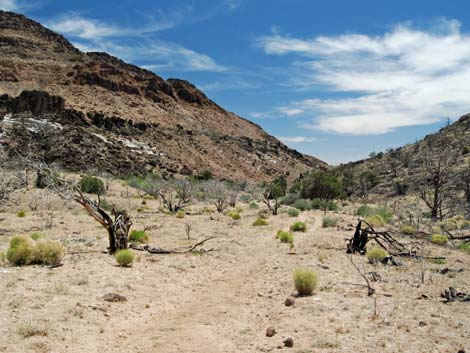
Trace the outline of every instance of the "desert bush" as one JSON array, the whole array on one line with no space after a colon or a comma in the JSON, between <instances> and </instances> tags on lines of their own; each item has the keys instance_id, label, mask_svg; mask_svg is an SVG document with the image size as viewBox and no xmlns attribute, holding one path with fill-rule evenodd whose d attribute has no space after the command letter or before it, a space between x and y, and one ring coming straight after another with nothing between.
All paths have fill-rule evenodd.
<instances>
[{"instance_id":1,"label":"desert bush","mask_svg":"<svg viewBox=\"0 0 470 353\"><path fill-rule=\"evenodd\" d=\"M37 263L51 266L59 264L62 260L65 254L64 248L60 242L42 238L37 241L36 242L33 255L34 259L34 263Z\"/></svg>"},{"instance_id":2,"label":"desert bush","mask_svg":"<svg viewBox=\"0 0 470 353\"><path fill-rule=\"evenodd\" d=\"M45 235L41 233L37 232L34 232L30 235L31 239L36 240L40 239L45 237Z\"/></svg>"},{"instance_id":3,"label":"desert bush","mask_svg":"<svg viewBox=\"0 0 470 353\"><path fill-rule=\"evenodd\" d=\"M373 215L366 218L366 222L370 224L373 227L381 227L385 225L385 222L383 218L379 215Z\"/></svg>"},{"instance_id":4,"label":"desert bush","mask_svg":"<svg viewBox=\"0 0 470 353\"><path fill-rule=\"evenodd\" d=\"M134 261L134 255L132 251L127 249L123 249L119 251L115 254L115 258L118 264L123 267L127 267L131 266Z\"/></svg>"},{"instance_id":5,"label":"desert bush","mask_svg":"<svg viewBox=\"0 0 470 353\"><path fill-rule=\"evenodd\" d=\"M249 194L242 194L241 196L240 194L239 200L240 202L247 203L251 201L252 199L251 195Z\"/></svg>"},{"instance_id":6,"label":"desert bush","mask_svg":"<svg viewBox=\"0 0 470 353\"><path fill-rule=\"evenodd\" d=\"M417 230L412 225L408 225L404 224L406 225L402 225L401 230L402 233L406 235L412 235L416 234Z\"/></svg>"},{"instance_id":7,"label":"desert bush","mask_svg":"<svg viewBox=\"0 0 470 353\"><path fill-rule=\"evenodd\" d=\"M323 228L334 227L338 226L339 220L339 219L340 218L336 217L327 216L322 219L322 226Z\"/></svg>"},{"instance_id":8,"label":"desert bush","mask_svg":"<svg viewBox=\"0 0 470 353\"><path fill-rule=\"evenodd\" d=\"M232 210L226 214L234 220L238 220L242 218L241 217L240 214L236 211L234 210Z\"/></svg>"},{"instance_id":9,"label":"desert bush","mask_svg":"<svg viewBox=\"0 0 470 353\"><path fill-rule=\"evenodd\" d=\"M299 197L298 193L289 193L280 199L280 203L284 205L293 205L299 198Z\"/></svg>"},{"instance_id":10,"label":"desert bush","mask_svg":"<svg viewBox=\"0 0 470 353\"><path fill-rule=\"evenodd\" d=\"M34 253L35 241L29 237L25 236L14 236L10 241L9 248L7 251L6 257L9 262L14 265L19 266L32 264L34 261Z\"/></svg>"},{"instance_id":11,"label":"desert bush","mask_svg":"<svg viewBox=\"0 0 470 353\"><path fill-rule=\"evenodd\" d=\"M366 205L361 205L356 211L356 213L358 216L365 217L371 216L373 214L373 210L370 206Z\"/></svg>"},{"instance_id":12,"label":"desert bush","mask_svg":"<svg viewBox=\"0 0 470 353\"><path fill-rule=\"evenodd\" d=\"M470 242L463 242L458 245L458 249L465 251L470 253Z\"/></svg>"},{"instance_id":13,"label":"desert bush","mask_svg":"<svg viewBox=\"0 0 470 353\"><path fill-rule=\"evenodd\" d=\"M299 295L304 296L311 295L316 287L318 282L318 277L315 271L300 268L295 270L293 274L294 284L297 291Z\"/></svg>"},{"instance_id":14,"label":"desert bush","mask_svg":"<svg viewBox=\"0 0 470 353\"><path fill-rule=\"evenodd\" d=\"M290 207L287 212L290 217L296 217L300 214L300 210L296 208L292 207Z\"/></svg>"},{"instance_id":15,"label":"desert bush","mask_svg":"<svg viewBox=\"0 0 470 353\"><path fill-rule=\"evenodd\" d=\"M447 244L448 240L447 236L440 234L433 234L431 237L431 242L434 244L439 245L443 245Z\"/></svg>"},{"instance_id":16,"label":"desert bush","mask_svg":"<svg viewBox=\"0 0 470 353\"><path fill-rule=\"evenodd\" d=\"M129 237L129 241L137 243L145 243L149 241L149 237L147 233L145 231L137 230L132 230Z\"/></svg>"},{"instance_id":17,"label":"desert bush","mask_svg":"<svg viewBox=\"0 0 470 353\"><path fill-rule=\"evenodd\" d=\"M306 224L304 222L298 221L297 221L290 226L290 230L294 232L305 232L307 228Z\"/></svg>"},{"instance_id":18,"label":"desert bush","mask_svg":"<svg viewBox=\"0 0 470 353\"><path fill-rule=\"evenodd\" d=\"M267 226L268 224L266 220L262 218L257 218L253 223L252 225L255 226Z\"/></svg>"},{"instance_id":19,"label":"desert bush","mask_svg":"<svg viewBox=\"0 0 470 353\"><path fill-rule=\"evenodd\" d=\"M388 255L388 254L384 249L377 247L375 247L368 250L367 251L366 256L370 263L377 263L383 261Z\"/></svg>"},{"instance_id":20,"label":"desert bush","mask_svg":"<svg viewBox=\"0 0 470 353\"><path fill-rule=\"evenodd\" d=\"M305 199L298 199L293 203L293 207L298 209L302 211L310 210L312 208L311 203L309 200Z\"/></svg>"},{"instance_id":21,"label":"desert bush","mask_svg":"<svg viewBox=\"0 0 470 353\"><path fill-rule=\"evenodd\" d=\"M311 203L311 209L322 210L327 210L336 211L340 208L339 207L336 202L332 201L334 200L326 201L316 198L312 200L311 199L310 205Z\"/></svg>"},{"instance_id":22,"label":"desert bush","mask_svg":"<svg viewBox=\"0 0 470 353\"><path fill-rule=\"evenodd\" d=\"M290 244L292 247L294 243L294 237L292 233L287 231L279 230L276 235L276 238L280 240L281 242Z\"/></svg>"},{"instance_id":23,"label":"desert bush","mask_svg":"<svg viewBox=\"0 0 470 353\"><path fill-rule=\"evenodd\" d=\"M267 219L269 216L269 211L265 209L262 209L258 211L258 217L265 219Z\"/></svg>"},{"instance_id":24,"label":"desert bush","mask_svg":"<svg viewBox=\"0 0 470 353\"><path fill-rule=\"evenodd\" d=\"M105 190L104 184L102 180L92 176L83 175L80 181L80 190L83 192L93 194L97 194L101 195L104 194Z\"/></svg>"},{"instance_id":25,"label":"desert bush","mask_svg":"<svg viewBox=\"0 0 470 353\"><path fill-rule=\"evenodd\" d=\"M180 219L185 217L185 212L183 210L179 210L176 214L176 218L179 218Z\"/></svg>"},{"instance_id":26,"label":"desert bush","mask_svg":"<svg viewBox=\"0 0 470 353\"><path fill-rule=\"evenodd\" d=\"M252 209L258 209L259 207L256 201L252 201L251 203L250 201L249 208Z\"/></svg>"},{"instance_id":27,"label":"desert bush","mask_svg":"<svg viewBox=\"0 0 470 353\"><path fill-rule=\"evenodd\" d=\"M18 216L16 217L22 218L26 216L26 212L22 210L21 210L19 211L18 211L16 215Z\"/></svg>"}]
</instances>

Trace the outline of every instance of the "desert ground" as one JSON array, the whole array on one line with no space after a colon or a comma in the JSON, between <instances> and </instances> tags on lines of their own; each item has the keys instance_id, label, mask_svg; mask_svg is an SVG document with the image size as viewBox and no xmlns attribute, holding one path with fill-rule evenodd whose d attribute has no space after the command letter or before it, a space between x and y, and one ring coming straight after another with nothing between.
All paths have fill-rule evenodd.
<instances>
[{"instance_id":1,"label":"desert ground","mask_svg":"<svg viewBox=\"0 0 470 353\"><path fill-rule=\"evenodd\" d=\"M134 219L133 229L142 229L146 226L158 226L150 231L150 245L171 249L188 246L211 236L215 237L199 248L207 251L163 255L134 250L138 260L129 268L118 267L113 256L106 254L107 234L79 205L47 195L47 191L34 189L16 191L0 214L0 250L6 251L10 236L38 231L62 242L67 250L62 266L54 268L35 266L14 267L4 263L0 270L0 352L16 353L23 352L136 352L191 352L238 353L282 351L301 353L314 352L456 352L470 348L470 303L458 302L444 303L440 295L442 290L451 286L470 293L470 256L462 251L428 243L424 250L426 255L446 257L445 263L403 258L404 266L371 265L363 255L353 254L353 262L370 278L370 272L376 272L382 280L371 282L378 295L368 298L364 280L353 266L345 250L345 238L351 238L357 218L348 206L335 213L341 220L337 228L322 228L323 211L302 212L298 217L290 217L284 212L268 218L268 226L252 227L259 210L249 208L247 203L240 203L242 219L235 221L226 215L209 211L211 204L196 202L186 210L186 216L180 219L160 211L158 200L146 200L145 208L138 194L116 181L110 183L107 201L129 210ZM294 306L285 306L285 300L295 292L292 276L294 269L302 267L316 270L320 281L312 296L296 297ZM288 228L296 220L304 220L309 225L306 233L295 233L295 249L275 239L276 231ZM102 298L109 293L117 293L126 297L124 302L108 302ZM274 327L277 333L272 337L266 337L267 327ZM185 224L191 223L190 241L185 235ZM284 347L283 340L293 338L294 347ZM26 210L26 217L18 218L16 212ZM445 268L451 269L444 274L438 272ZM406 243L411 239L399 238Z\"/></svg>"}]
</instances>

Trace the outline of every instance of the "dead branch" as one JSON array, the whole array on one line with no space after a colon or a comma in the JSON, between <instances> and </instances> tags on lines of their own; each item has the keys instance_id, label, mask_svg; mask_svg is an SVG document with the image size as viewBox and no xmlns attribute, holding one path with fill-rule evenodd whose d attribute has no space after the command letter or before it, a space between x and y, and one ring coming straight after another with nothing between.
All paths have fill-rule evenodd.
<instances>
[{"instance_id":1,"label":"dead branch","mask_svg":"<svg viewBox=\"0 0 470 353\"><path fill-rule=\"evenodd\" d=\"M148 245L137 245L133 244L129 247L133 249L133 250L140 251L146 251L152 254L180 254L189 253L195 250L206 242L217 237L213 236L204 239L201 241L189 247L173 249L167 249L156 247L155 247ZM214 249L213 249L205 251L205 252L214 251Z\"/></svg>"},{"instance_id":2,"label":"dead branch","mask_svg":"<svg viewBox=\"0 0 470 353\"><path fill-rule=\"evenodd\" d=\"M365 276L354 262L353 260L353 256L351 253L350 257L350 261L354 267L363 279L365 280L367 289L368 289L367 295L370 296L371 296L375 293L375 289L370 285L370 282L366 276Z\"/></svg>"}]
</instances>

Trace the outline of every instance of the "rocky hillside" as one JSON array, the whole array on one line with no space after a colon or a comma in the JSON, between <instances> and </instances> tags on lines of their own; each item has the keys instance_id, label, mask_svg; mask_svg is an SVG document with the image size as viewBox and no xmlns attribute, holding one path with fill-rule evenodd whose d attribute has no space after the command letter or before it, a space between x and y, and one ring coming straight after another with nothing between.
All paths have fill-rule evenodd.
<instances>
[{"instance_id":1,"label":"rocky hillside","mask_svg":"<svg viewBox=\"0 0 470 353\"><path fill-rule=\"evenodd\" d=\"M459 176L468 165L470 161L470 114L466 114L454 123L447 126L417 142L395 149L391 149L376 154L371 158L350 163L339 166L336 170L343 174L351 194L358 195L370 193L392 196L416 191L416 186L422 181L425 174L424 162L431 161L443 160L449 173L449 185L457 191L461 190Z\"/></svg>"},{"instance_id":2,"label":"rocky hillside","mask_svg":"<svg viewBox=\"0 0 470 353\"><path fill-rule=\"evenodd\" d=\"M215 176L235 179L266 180L277 174L292 178L309 169L321 169L327 167L324 162L292 150L251 122L224 110L188 81L174 79L165 80L149 71L126 63L105 53L82 53L62 36L21 15L0 10L0 92L1 96L0 115L1 139L3 146L11 147L22 141L51 162L57 162L72 170L96 169L115 174L141 173L147 170L166 171L173 174L196 174L204 170L211 170ZM19 133L23 139L15 138Z\"/></svg>"}]
</instances>

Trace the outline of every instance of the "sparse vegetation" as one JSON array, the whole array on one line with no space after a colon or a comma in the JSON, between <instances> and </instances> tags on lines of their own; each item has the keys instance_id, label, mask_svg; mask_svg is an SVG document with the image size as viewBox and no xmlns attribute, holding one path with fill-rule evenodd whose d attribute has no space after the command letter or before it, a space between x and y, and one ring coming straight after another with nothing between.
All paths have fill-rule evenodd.
<instances>
[{"instance_id":1,"label":"sparse vegetation","mask_svg":"<svg viewBox=\"0 0 470 353\"><path fill-rule=\"evenodd\" d=\"M64 248L60 242L47 239L43 238L39 238L36 242L33 255L35 264L36 263L42 264L50 266L58 265L62 260L65 254Z\"/></svg>"},{"instance_id":2,"label":"sparse vegetation","mask_svg":"<svg viewBox=\"0 0 470 353\"><path fill-rule=\"evenodd\" d=\"M375 248L368 249L366 255L366 256L370 263L374 264L377 263L382 262L388 255L387 251L379 247L373 247Z\"/></svg>"},{"instance_id":3,"label":"sparse vegetation","mask_svg":"<svg viewBox=\"0 0 470 353\"><path fill-rule=\"evenodd\" d=\"M132 251L127 249L123 249L118 251L117 251L115 255L115 258L118 264L123 267L127 267L131 266L134 261L135 256L134 255Z\"/></svg>"},{"instance_id":4,"label":"sparse vegetation","mask_svg":"<svg viewBox=\"0 0 470 353\"><path fill-rule=\"evenodd\" d=\"M318 283L318 278L317 273L313 271L308 269L300 268L295 270L293 274L294 282L295 287L299 295L303 296L307 296L312 294Z\"/></svg>"},{"instance_id":5,"label":"sparse vegetation","mask_svg":"<svg viewBox=\"0 0 470 353\"><path fill-rule=\"evenodd\" d=\"M139 230L132 230L129 236L129 240L130 242L139 243L146 243L149 241L149 237L148 235L145 231Z\"/></svg>"},{"instance_id":6,"label":"sparse vegetation","mask_svg":"<svg viewBox=\"0 0 470 353\"><path fill-rule=\"evenodd\" d=\"M322 219L322 227L324 228L333 227L337 227L339 222L339 218L337 217L336 217L327 216Z\"/></svg>"},{"instance_id":7,"label":"sparse vegetation","mask_svg":"<svg viewBox=\"0 0 470 353\"><path fill-rule=\"evenodd\" d=\"M448 240L447 236L440 234L433 234L431 237L431 241L433 244L440 245L446 245L448 241Z\"/></svg>"},{"instance_id":8,"label":"sparse vegetation","mask_svg":"<svg viewBox=\"0 0 470 353\"><path fill-rule=\"evenodd\" d=\"M304 199L298 199L293 203L293 207L302 211L306 211L311 209L312 207L310 200Z\"/></svg>"},{"instance_id":9,"label":"sparse vegetation","mask_svg":"<svg viewBox=\"0 0 470 353\"><path fill-rule=\"evenodd\" d=\"M20 266L33 264L56 265L60 263L63 258L65 252L63 246L57 241L50 240L45 238L38 238L37 241L27 236L15 236L10 241L10 245L6 256L8 261L13 265Z\"/></svg>"},{"instance_id":10,"label":"sparse vegetation","mask_svg":"<svg viewBox=\"0 0 470 353\"><path fill-rule=\"evenodd\" d=\"M292 207L291 206L288 210L288 215L291 217L296 217L300 214L300 210L296 208Z\"/></svg>"},{"instance_id":11,"label":"sparse vegetation","mask_svg":"<svg viewBox=\"0 0 470 353\"><path fill-rule=\"evenodd\" d=\"M181 219L185 217L185 212L183 210L179 210L176 214L176 218L177 218Z\"/></svg>"},{"instance_id":12,"label":"sparse vegetation","mask_svg":"<svg viewBox=\"0 0 470 353\"><path fill-rule=\"evenodd\" d=\"M21 210L17 212L17 217L22 218L26 216L26 212L22 210Z\"/></svg>"},{"instance_id":13,"label":"sparse vegetation","mask_svg":"<svg viewBox=\"0 0 470 353\"><path fill-rule=\"evenodd\" d=\"M290 226L290 230L294 232L305 232L307 228L307 226L304 222L300 221L297 221Z\"/></svg>"},{"instance_id":14,"label":"sparse vegetation","mask_svg":"<svg viewBox=\"0 0 470 353\"><path fill-rule=\"evenodd\" d=\"M408 225L404 224L406 225L402 225L401 230L402 233L406 235L415 235L417 231L412 225Z\"/></svg>"},{"instance_id":15,"label":"sparse vegetation","mask_svg":"<svg viewBox=\"0 0 470 353\"><path fill-rule=\"evenodd\" d=\"M252 209L258 209L259 207L257 202L256 201L252 201L251 203L250 201L249 208Z\"/></svg>"},{"instance_id":16,"label":"sparse vegetation","mask_svg":"<svg viewBox=\"0 0 470 353\"><path fill-rule=\"evenodd\" d=\"M267 226L268 224L266 220L262 218L257 218L253 223L252 225L255 226Z\"/></svg>"},{"instance_id":17,"label":"sparse vegetation","mask_svg":"<svg viewBox=\"0 0 470 353\"><path fill-rule=\"evenodd\" d=\"M385 221L384 220L380 215L376 214L366 218L366 222L375 228L382 227L385 225Z\"/></svg>"},{"instance_id":18,"label":"sparse vegetation","mask_svg":"<svg viewBox=\"0 0 470 353\"><path fill-rule=\"evenodd\" d=\"M280 240L281 242L286 243L293 245L294 243L294 237L292 233L287 231L279 230L276 235L276 238Z\"/></svg>"},{"instance_id":19,"label":"sparse vegetation","mask_svg":"<svg viewBox=\"0 0 470 353\"><path fill-rule=\"evenodd\" d=\"M470 242L463 242L465 243L461 243L458 245L458 249L465 251L470 253Z\"/></svg>"},{"instance_id":20,"label":"sparse vegetation","mask_svg":"<svg viewBox=\"0 0 470 353\"><path fill-rule=\"evenodd\" d=\"M25 236L14 236L10 241L10 245L6 255L7 260L12 264L17 266L28 265L34 263L34 248L35 244L34 240L29 237Z\"/></svg>"},{"instance_id":21,"label":"sparse vegetation","mask_svg":"<svg viewBox=\"0 0 470 353\"><path fill-rule=\"evenodd\" d=\"M103 182L101 179L91 176L83 175L80 181L80 190L85 193L101 195L105 193L105 187Z\"/></svg>"},{"instance_id":22,"label":"sparse vegetation","mask_svg":"<svg viewBox=\"0 0 470 353\"><path fill-rule=\"evenodd\" d=\"M238 220L242 218L241 217L240 213L235 210L232 210L226 214L234 220Z\"/></svg>"}]
</instances>

